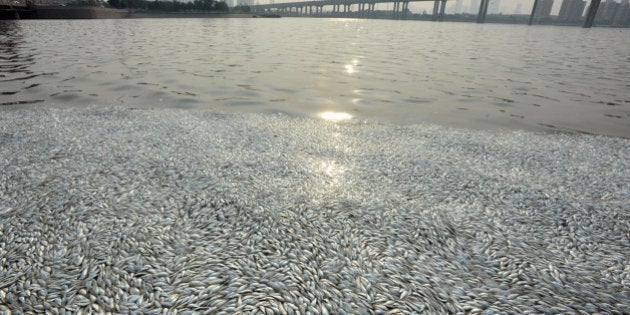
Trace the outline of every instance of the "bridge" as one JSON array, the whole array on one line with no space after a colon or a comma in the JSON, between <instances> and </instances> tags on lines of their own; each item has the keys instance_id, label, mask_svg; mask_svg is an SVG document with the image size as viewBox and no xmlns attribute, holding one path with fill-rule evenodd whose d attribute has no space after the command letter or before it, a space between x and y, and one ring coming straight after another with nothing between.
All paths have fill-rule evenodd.
<instances>
[{"instance_id":1,"label":"bridge","mask_svg":"<svg viewBox=\"0 0 630 315\"><path fill-rule=\"evenodd\" d=\"M324 7L329 7L328 14L337 15L341 15L352 12L350 7L355 5L357 9L356 13L363 17L368 17L376 15L375 6L378 3L393 3L393 7L391 16L395 19L402 19L407 18L409 1L422 2L434 2L432 17L432 21L442 21L444 17L447 0L314 0L309 1L305 1L286 3L277 3L253 5L252 9L254 13L269 14L306 15L315 16L324 14ZM591 28L601 0L592 0L588 9L584 26L586 28ZM487 13L490 0L481 0L479 6L479 11L477 17L477 23L484 23ZM528 24L531 25L534 18L539 0L534 1Z\"/></svg>"},{"instance_id":2,"label":"bridge","mask_svg":"<svg viewBox=\"0 0 630 315\"><path fill-rule=\"evenodd\" d=\"M432 17L432 21L442 21L444 17L447 0L320 0L312 1L285 3L261 4L252 6L253 11L257 13L297 15L322 15L324 12L324 7L329 7L328 13L334 15L342 15L345 13L351 13L351 6L355 5L357 10L353 12L365 17L375 16L375 6L378 3L392 3L393 7L391 16L395 19L405 19L409 11L408 6L410 2L434 2ZM490 0L481 0L479 7L479 12L477 18L477 23L484 23Z\"/></svg>"}]
</instances>

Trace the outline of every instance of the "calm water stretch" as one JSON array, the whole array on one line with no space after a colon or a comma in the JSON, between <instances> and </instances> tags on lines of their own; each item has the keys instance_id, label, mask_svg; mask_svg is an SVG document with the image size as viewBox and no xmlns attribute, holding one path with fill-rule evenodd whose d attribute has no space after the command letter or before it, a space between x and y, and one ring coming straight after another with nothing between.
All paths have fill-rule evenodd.
<instances>
[{"instance_id":1,"label":"calm water stretch","mask_svg":"<svg viewBox=\"0 0 630 315\"><path fill-rule=\"evenodd\" d=\"M191 19L0 21L0 106L99 106L120 105L136 108L197 108L224 111L283 112L295 115L315 115L323 111L345 112L357 117L401 124L428 122L474 128L506 128L572 131L630 137L630 30L596 28L587 30L576 27L529 27L517 25L481 25L469 23L438 23L413 21L283 18L274 19Z\"/></svg>"}]
</instances>

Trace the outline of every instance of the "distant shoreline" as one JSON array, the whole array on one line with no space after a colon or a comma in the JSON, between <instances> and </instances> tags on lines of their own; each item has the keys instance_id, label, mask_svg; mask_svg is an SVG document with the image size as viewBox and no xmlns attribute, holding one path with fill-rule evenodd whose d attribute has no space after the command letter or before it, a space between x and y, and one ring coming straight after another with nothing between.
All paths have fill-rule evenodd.
<instances>
[{"instance_id":1,"label":"distant shoreline","mask_svg":"<svg viewBox=\"0 0 630 315\"><path fill-rule=\"evenodd\" d=\"M143 18L247 18L264 17L253 13L212 12L173 12L153 11L131 12L126 9L122 9L95 7L43 6L36 6L36 8L26 11L18 12L18 19L110 19Z\"/></svg>"},{"instance_id":2,"label":"distant shoreline","mask_svg":"<svg viewBox=\"0 0 630 315\"><path fill-rule=\"evenodd\" d=\"M241 13L219 12L201 12L197 13L187 12L134 12L129 14L127 18L251 18L259 16L252 13Z\"/></svg>"}]
</instances>

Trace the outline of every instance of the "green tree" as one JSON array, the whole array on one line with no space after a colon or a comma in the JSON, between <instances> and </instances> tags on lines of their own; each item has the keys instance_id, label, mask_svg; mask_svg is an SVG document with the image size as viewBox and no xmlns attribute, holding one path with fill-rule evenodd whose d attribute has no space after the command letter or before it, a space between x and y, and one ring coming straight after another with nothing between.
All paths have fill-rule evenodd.
<instances>
[{"instance_id":1,"label":"green tree","mask_svg":"<svg viewBox=\"0 0 630 315\"><path fill-rule=\"evenodd\" d=\"M125 7L124 4L125 1L123 0L108 0L108 4L112 7L117 8L123 8Z\"/></svg>"}]
</instances>

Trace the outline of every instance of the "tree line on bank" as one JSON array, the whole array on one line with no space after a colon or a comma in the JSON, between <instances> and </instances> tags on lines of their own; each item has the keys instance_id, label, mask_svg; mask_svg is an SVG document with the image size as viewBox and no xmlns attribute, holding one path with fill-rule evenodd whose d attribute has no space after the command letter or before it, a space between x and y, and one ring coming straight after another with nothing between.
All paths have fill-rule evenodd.
<instances>
[{"instance_id":1,"label":"tree line on bank","mask_svg":"<svg viewBox=\"0 0 630 315\"><path fill-rule=\"evenodd\" d=\"M224 1L206 0L195 0L190 2L166 1L160 1L156 0L152 1L142 0L107 0L110 7L122 9L126 8L143 9L157 11L166 11L170 12L185 11L229 11L229 7Z\"/></svg>"}]
</instances>

